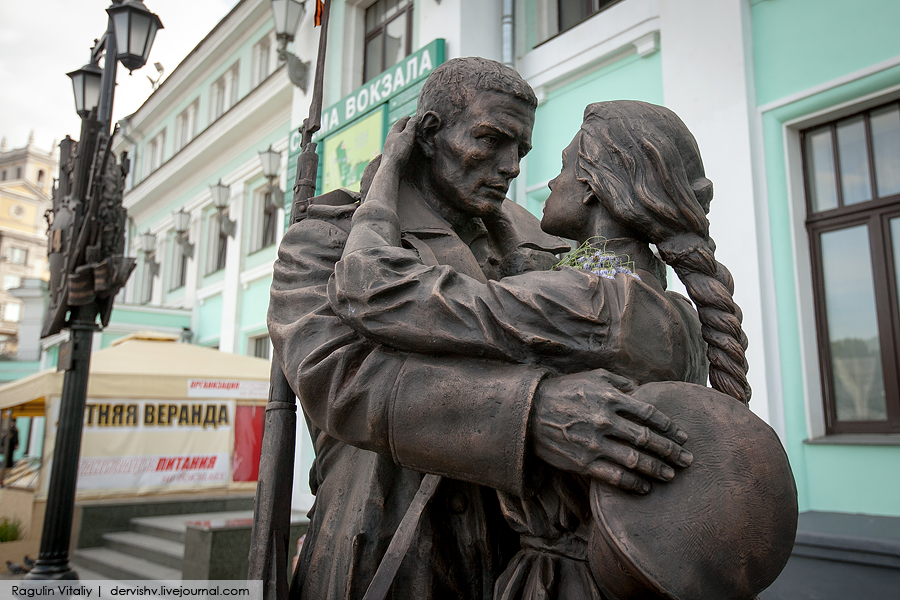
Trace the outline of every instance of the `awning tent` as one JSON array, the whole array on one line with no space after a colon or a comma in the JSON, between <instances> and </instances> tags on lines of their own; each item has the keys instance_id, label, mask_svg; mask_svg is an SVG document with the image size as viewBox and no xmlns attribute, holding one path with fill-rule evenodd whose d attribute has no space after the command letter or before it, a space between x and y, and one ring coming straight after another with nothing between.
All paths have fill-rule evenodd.
<instances>
[{"instance_id":1,"label":"awning tent","mask_svg":"<svg viewBox=\"0 0 900 600\"><path fill-rule=\"evenodd\" d=\"M147 339L147 334L127 339L111 347L92 354L87 396L91 398L129 398L136 397L166 399L186 399L190 380L233 380L267 382L269 378L270 364L267 360L233 354L189 344L175 343L167 339ZM40 407L42 412L44 398L60 395L64 373L53 370L47 370L0 386L0 410L15 407L23 413L15 416L35 416L24 412L35 411ZM261 400L267 396L263 393L254 395Z\"/></svg>"},{"instance_id":2,"label":"awning tent","mask_svg":"<svg viewBox=\"0 0 900 600\"><path fill-rule=\"evenodd\" d=\"M253 484L258 461L263 415L267 397L270 363L266 359L237 355L175 341L169 336L143 332L116 341L112 347L92 353L79 475L79 496L176 492L197 487L238 489ZM41 462L46 466L52 461L57 416L65 372L49 370L0 386L0 409L11 410L13 417L47 416ZM46 480L42 476L37 493L43 494Z\"/></svg>"}]
</instances>

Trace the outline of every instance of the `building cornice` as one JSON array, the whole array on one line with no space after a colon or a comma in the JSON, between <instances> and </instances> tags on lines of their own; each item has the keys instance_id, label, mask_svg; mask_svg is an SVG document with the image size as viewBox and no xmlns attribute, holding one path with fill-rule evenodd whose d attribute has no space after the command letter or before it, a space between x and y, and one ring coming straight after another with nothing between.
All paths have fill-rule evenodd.
<instances>
[{"instance_id":1,"label":"building cornice","mask_svg":"<svg viewBox=\"0 0 900 600\"><path fill-rule=\"evenodd\" d=\"M269 2L265 0L241 0L181 62L140 107L136 112L126 118L133 129L129 133L133 138L135 133L140 136L166 118L175 106L197 92L197 82L204 79L212 71L233 58L234 51L271 15Z\"/></svg>"},{"instance_id":2,"label":"building cornice","mask_svg":"<svg viewBox=\"0 0 900 600\"><path fill-rule=\"evenodd\" d=\"M290 120L292 86L283 71L279 70L243 98L225 114L207 128L159 168L126 193L123 204L137 220L141 213L158 209L169 203L172 198L181 196L210 177L219 169L282 125Z\"/></svg>"},{"instance_id":3,"label":"building cornice","mask_svg":"<svg viewBox=\"0 0 900 600\"><path fill-rule=\"evenodd\" d=\"M659 50L660 11L657 0L629 0L617 4L588 19L570 30L547 41L524 55L519 62L519 70L522 76L534 89L540 101L548 93L584 76L634 54L645 56Z\"/></svg>"}]
</instances>

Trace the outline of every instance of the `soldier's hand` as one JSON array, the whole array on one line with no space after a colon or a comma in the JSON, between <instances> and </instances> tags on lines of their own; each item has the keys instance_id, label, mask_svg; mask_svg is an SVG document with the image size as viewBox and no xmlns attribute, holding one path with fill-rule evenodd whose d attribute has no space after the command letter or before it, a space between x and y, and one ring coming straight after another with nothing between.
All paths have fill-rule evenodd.
<instances>
[{"instance_id":1,"label":"soldier's hand","mask_svg":"<svg viewBox=\"0 0 900 600\"><path fill-rule=\"evenodd\" d=\"M650 492L649 478L667 482L676 476L674 467L688 467L694 458L682 445L687 439L686 433L652 405L633 398L626 393L634 390L634 383L599 368L599 370L545 379L538 388L529 426L531 446L538 457L554 467L600 480L626 490L642 493Z\"/></svg>"},{"instance_id":2,"label":"soldier's hand","mask_svg":"<svg viewBox=\"0 0 900 600\"><path fill-rule=\"evenodd\" d=\"M418 115L411 117L403 117L393 124L387 135L383 152L382 165L391 168L402 168L408 161L415 143L415 134L421 119Z\"/></svg>"}]
</instances>

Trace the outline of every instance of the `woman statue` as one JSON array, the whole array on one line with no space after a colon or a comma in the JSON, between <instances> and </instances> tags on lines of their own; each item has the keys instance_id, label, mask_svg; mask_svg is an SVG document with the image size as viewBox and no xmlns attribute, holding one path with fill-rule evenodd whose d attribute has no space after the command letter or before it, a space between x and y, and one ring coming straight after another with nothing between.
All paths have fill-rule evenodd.
<instances>
[{"instance_id":1,"label":"woman statue","mask_svg":"<svg viewBox=\"0 0 900 600\"><path fill-rule=\"evenodd\" d=\"M580 130L562 155L562 172L551 182L541 226L548 233L573 239L587 249L554 271L534 271L483 283L436 264L403 245L397 212L399 177L414 145L417 119L398 121L389 133L381 165L364 202L356 212L348 241L328 291L332 307L345 322L365 336L397 349L436 354L458 354L540 365L561 374L604 369L611 384L627 394L644 383L660 381L689 382L705 386L708 374L712 387L746 404L750 398L741 311L734 301L730 271L717 262L706 216L714 190L705 175L696 141L679 118L668 109L632 100L589 104ZM523 545L495 586L495 600L554 598L604 598L589 567L592 520L589 479L544 465L529 465L532 495L523 499L499 493L504 513ZM651 492L650 481L667 482L692 463L690 453L666 454L666 438L683 443L686 436L671 424L647 418L662 435L639 452L624 444L608 458L609 462L626 465L638 474L612 478L600 468L592 478L638 493ZM651 243L682 280L697 310L684 297L666 290L665 267L650 249ZM490 232L504 232L503 222L488 223Z\"/></svg>"}]
</instances>

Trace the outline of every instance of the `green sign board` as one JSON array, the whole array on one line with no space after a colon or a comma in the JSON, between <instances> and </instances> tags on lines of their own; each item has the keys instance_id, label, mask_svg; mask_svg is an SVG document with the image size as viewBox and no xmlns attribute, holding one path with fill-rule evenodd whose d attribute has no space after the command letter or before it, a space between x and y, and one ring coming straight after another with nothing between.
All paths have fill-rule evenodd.
<instances>
[{"instance_id":1,"label":"green sign board","mask_svg":"<svg viewBox=\"0 0 900 600\"><path fill-rule=\"evenodd\" d=\"M444 59L445 43L443 39L436 39L426 46L415 52L399 63L385 71L333 105L323 111L321 130L314 136L314 140L324 138L359 117L396 97L426 78Z\"/></svg>"},{"instance_id":2,"label":"green sign board","mask_svg":"<svg viewBox=\"0 0 900 600\"><path fill-rule=\"evenodd\" d=\"M384 130L384 106L380 110L372 111L366 116L325 139L322 143L324 147L321 159L323 171L322 180L322 191L344 188L359 191L363 171L370 161L381 152L386 134Z\"/></svg>"},{"instance_id":3,"label":"green sign board","mask_svg":"<svg viewBox=\"0 0 900 600\"><path fill-rule=\"evenodd\" d=\"M377 147L367 160L371 159L381 151L388 127L399 118L414 113L418 94L425 80L434 68L445 61L445 39L436 39L426 46L411 54L398 64L388 69L322 112L320 131L312 139L320 143L318 149L320 156L318 189L326 191L340 187L358 189L359 180L348 179L349 185L334 182L342 181L339 171L329 171L325 182L325 164L344 165L344 175L351 173L345 169L355 160L361 160L373 148ZM301 149L300 145L301 137L299 130L292 130L289 139L288 169L287 178L289 189L285 196L286 219L288 220L292 202L292 189L296 175L296 161ZM331 155L332 151L346 153L342 159ZM332 141L332 137L341 139L343 143Z\"/></svg>"}]
</instances>

